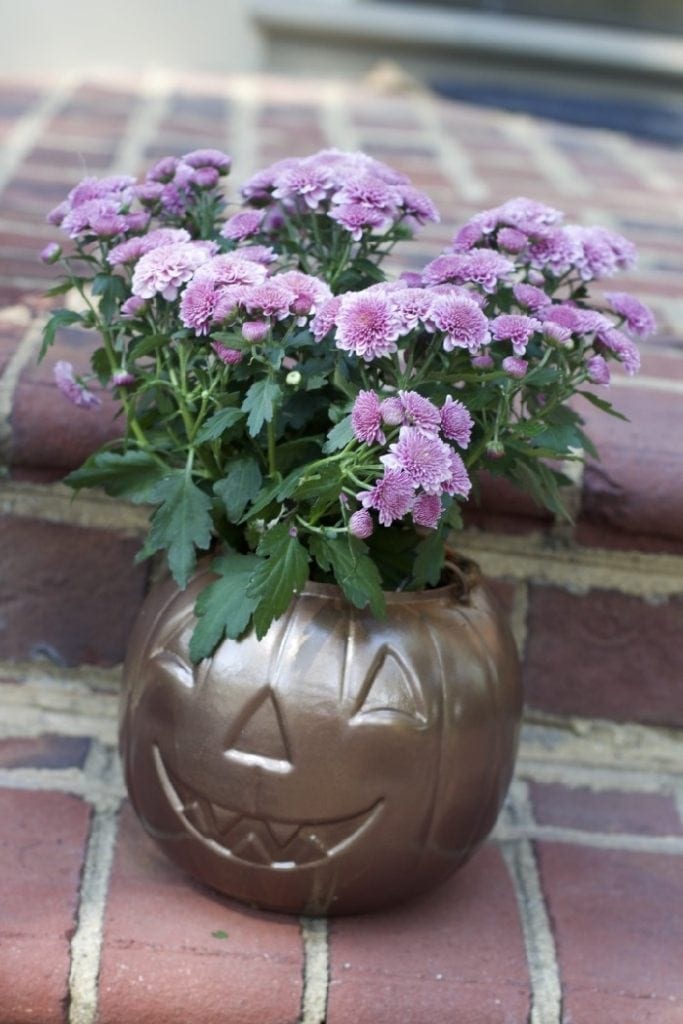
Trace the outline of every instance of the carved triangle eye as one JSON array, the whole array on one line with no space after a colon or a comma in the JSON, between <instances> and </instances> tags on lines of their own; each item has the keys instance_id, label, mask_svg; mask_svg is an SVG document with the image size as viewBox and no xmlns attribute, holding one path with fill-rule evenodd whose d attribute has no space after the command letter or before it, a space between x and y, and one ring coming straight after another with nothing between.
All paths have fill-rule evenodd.
<instances>
[{"instance_id":1,"label":"carved triangle eye","mask_svg":"<svg viewBox=\"0 0 683 1024\"><path fill-rule=\"evenodd\" d=\"M281 713L271 690L267 689L260 694L257 700L248 706L238 725L237 729L232 731L229 743L224 751L225 756L253 765L260 765L272 771L286 772L292 769L290 747Z\"/></svg>"},{"instance_id":2,"label":"carved triangle eye","mask_svg":"<svg viewBox=\"0 0 683 1024\"><path fill-rule=\"evenodd\" d=\"M359 694L356 704L355 717L369 716L388 717L398 715L407 718L420 725L425 725L428 717L425 702L419 681L400 655L389 647L382 647L373 662Z\"/></svg>"}]
</instances>

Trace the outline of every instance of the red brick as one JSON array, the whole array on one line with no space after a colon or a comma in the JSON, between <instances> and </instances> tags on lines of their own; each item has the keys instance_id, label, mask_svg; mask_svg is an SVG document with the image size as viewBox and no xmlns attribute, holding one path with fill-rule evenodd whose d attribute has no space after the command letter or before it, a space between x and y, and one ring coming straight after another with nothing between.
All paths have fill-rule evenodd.
<instances>
[{"instance_id":1,"label":"red brick","mask_svg":"<svg viewBox=\"0 0 683 1024\"><path fill-rule=\"evenodd\" d=\"M544 784L532 782L529 787L535 820L540 824L592 832L637 834L642 835L681 835L683 830L673 797L659 794L626 792L615 790L593 790L587 787L570 788L559 784Z\"/></svg>"},{"instance_id":2,"label":"red brick","mask_svg":"<svg viewBox=\"0 0 683 1024\"><path fill-rule=\"evenodd\" d=\"M462 1020L468 1024L525 1024L529 1015L529 988L525 955L513 886L498 850L488 845L458 874L430 894L394 910L361 917L334 919L331 923L331 972L327 1024L398 1024L444 1024Z\"/></svg>"},{"instance_id":3,"label":"red brick","mask_svg":"<svg viewBox=\"0 0 683 1024\"><path fill-rule=\"evenodd\" d=\"M0 741L0 767L7 769L28 767L53 769L83 766L90 747L90 739L86 737L74 737L51 734L44 734L37 737L25 737L8 739Z\"/></svg>"},{"instance_id":4,"label":"red brick","mask_svg":"<svg viewBox=\"0 0 683 1024\"><path fill-rule=\"evenodd\" d=\"M683 648L680 642L683 611L683 598L671 598L660 603L653 603L610 590L592 590L583 595L575 595L554 587L532 586L530 592L527 645L524 675L528 702L534 707L557 713L610 718L619 721L633 720L656 725L683 726L683 692L679 682L683 671Z\"/></svg>"},{"instance_id":5,"label":"red brick","mask_svg":"<svg viewBox=\"0 0 683 1024\"><path fill-rule=\"evenodd\" d=\"M615 530L608 526L598 525L581 520L574 528L574 540L581 546L591 548L600 548L610 550L634 551L653 554L666 554L683 555L683 538L677 539L670 537L653 536L639 533L627 533Z\"/></svg>"},{"instance_id":6,"label":"red brick","mask_svg":"<svg viewBox=\"0 0 683 1024\"><path fill-rule=\"evenodd\" d=\"M683 860L678 857L542 843L539 850L541 878L555 932L562 984L565 1020L582 1024L679 1024L683 1018Z\"/></svg>"},{"instance_id":7,"label":"red brick","mask_svg":"<svg viewBox=\"0 0 683 1024\"><path fill-rule=\"evenodd\" d=\"M123 660L129 630L143 598L146 575L145 566L134 567L133 558L139 546L137 542L112 532L7 516L0 520L1 552L3 571L0 587L0 606L3 612L0 628L0 658L23 659L38 657L69 665L87 663L111 665Z\"/></svg>"},{"instance_id":8,"label":"red brick","mask_svg":"<svg viewBox=\"0 0 683 1024\"><path fill-rule=\"evenodd\" d=\"M55 386L53 373L56 362L61 359L71 362L79 373L88 373L90 355L98 345L97 335L75 330L59 331L55 344L41 364L30 363L23 372L16 391L11 418L12 434L12 465L41 468L58 468L64 472L79 466L91 452L123 431L121 420L115 421L118 405L109 393L102 391L96 381L91 389L101 395L102 405L95 409L83 409L70 404Z\"/></svg>"},{"instance_id":9,"label":"red brick","mask_svg":"<svg viewBox=\"0 0 683 1024\"><path fill-rule=\"evenodd\" d=\"M260 913L227 901L181 874L155 847L129 810L124 811L112 875L106 916L100 978L100 1024L185 1024L202 1021L211 1024L286 1024L298 1020L302 993L303 951L297 918ZM227 939L212 935L219 931L227 933Z\"/></svg>"},{"instance_id":10,"label":"red brick","mask_svg":"<svg viewBox=\"0 0 683 1024\"><path fill-rule=\"evenodd\" d=\"M5 790L0 792L0 820L2 824L2 841L0 845L0 876L2 880L2 912L0 916L0 1021L4 1024L63 1024L65 1002L68 996L69 942L74 929L81 867L88 830L90 809L80 800L67 794Z\"/></svg>"}]
</instances>

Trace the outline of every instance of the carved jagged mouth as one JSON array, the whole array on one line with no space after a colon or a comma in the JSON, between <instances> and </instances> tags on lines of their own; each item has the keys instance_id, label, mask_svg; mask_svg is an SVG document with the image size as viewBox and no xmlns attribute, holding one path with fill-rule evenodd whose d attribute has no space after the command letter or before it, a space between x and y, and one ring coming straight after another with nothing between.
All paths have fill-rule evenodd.
<instances>
[{"instance_id":1,"label":"carved jagged mouth","mask_svg":"<svg viewBox=\"0 0 683 1024\"><path fill-rule=\"evenodd\" d=\"M154 757L159 779L170 804L182 820L187 830L219 854L252 865L286 870L323 863L344 850L369 828L376 817L383 801L378 799L370 808L352 816L334 820L298 822L251 817L238 810L210 801L195 791L166 768L158 748L154 746Z\"/></svg>"}]
</instances>

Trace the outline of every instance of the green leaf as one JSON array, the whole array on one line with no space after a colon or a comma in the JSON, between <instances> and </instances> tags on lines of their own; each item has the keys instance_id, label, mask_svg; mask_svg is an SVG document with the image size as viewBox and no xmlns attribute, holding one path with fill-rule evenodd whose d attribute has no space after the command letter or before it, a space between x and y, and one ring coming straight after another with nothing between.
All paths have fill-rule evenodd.
<instances>
[{"instance_id":1,"label":"green leaf","mask_svg":"<svg viewBox=\"0 0 683 1024\"><path fill-rule=\"evenodd\" d=\"M102 346L92 353L90 360L93 371L97 376L101 384L105 385L111 376L111 365L106 351Z\"/></svg>"},{"instance_id":2,"label":"green leaf","mask_svg":"<svg viewBox=\"0 0 683 1024\"><path fill-rule=\"evenodd\" d=\"M227 932L223 930L217 930L211 933L212 937L219 939L226 939L229 937Z\"/></svg>"},{"instance_id":3,"label":"green leaf","mask_svg":"<svg viewBox=\"0 0 683 1024\"><path fill-rule=\"evenodd\" d=\"M323 447L323 453L329 454L346 447L354 438L351 415L350 414L341 420L328 432L327 439Z\"/></svg>"},{"instance_id":4,"label":"green leaf","mask_svg":"<svg viewBox=\"0 0 683 1024\"><path fill-rule=\"evenodd\" d=\"M237 423L244 415L243 410L232 407L228 407L220 410L207 419L200 430L196 438L196 444L202 444L217 439L224 433Z\"/></svg>"},{"instance_id":5,"label":"green leaf","mask_svg":"<svg viewBox=\"0 0 683 1024\"><path fill-rule=\"evenodd\" d=\"M258 601L253 618L256 635L260 639L265 635L272 621L284 613L289 605L294 593L302 588L308 578L308 562L310 557L306 549L290 531L290 524L282 521L266 533L260 543L256 553L263 558L253 575L247 594Z\"/></svg>"},{"instance_id":6,"label":"green leaf","mask_svg":"<svg viewBox=\"0 0 683 1024\"><path fill-rule=\"evenodd\" d=\"M82 466L65 477L65 482L76 490L88 487L102 487L108 495L124 498L138 504L153 502L155 489L162 479L168 475L169 469L148 453L138 450L130 450L122 454L104 451L91 455Z\"/></svg>"},{"instance_id":7,"label":"green leaf","mask_svg":"<svg viewBox=\"0 0 683 1024\"><path fill-rule=\"evenodd\" d=\"M574 424L549 425L541 432L534 437L530 443L532 447L542 448L558 454L564 454L572 448L582 448L582 442L581 433Z\"/></svg>"},{"instance_id":8,"label":"green leaf","mask_svg":"<svg viewBox=\"0 0 683 1024\"><path fill-rule=\"evenodd\" d=\"M249 456L232 459L227 465L227 472L226 477L214 484L214 491L224 504L228 518L231 522L236 523L240 520L246 506L259 491L262 483L262 474L258 464L255 459Z\"/></svg>"},{"instance_id":9,"label":"green leaf","mask_svg":"<svg viewBox=\"0 0 683 1024\"><path fill-rule=\"evenodd\" d=\"M50 317L43 329L42 336L42 343L37 362L41 362L54 342L57 332L60 328L72 325L76 323L82 322L82 315L76 312L65 309L57 309Z\"/></svg>"},{"instance_id":10,"label":"green leaf","mask_svg":"<svg viewBox=\"0 0 683 1024\"><path fill-rule=\"evenodd\" d=\"M272 420L274 413L274 407L281 395L281 390L278 384L268 378L253 383L247 392L241 409L249 414L247 424L248 432L253 438L259 433L264 423Z\"/></svg>"},{"instance_id":11,"label":"green leaf","mask_svg":"<svg viewBox=\"0 0 683 1024\"><path fill-rule=\"evenodd\" d=\"M204 550L210 546L212 523L210 512L212 505L211 498L195 485L190 476L183 470L178 470L158 483L152 499L161 503L152 516L149 536L141 557L147 557L159 550L166 549L168 562L173 577L181 588L186 587L196 563L195 547Z\"/></svg>"},{"instance_id":12,"label":"green leaf","mask_svg":"<svg viewBox=\"0 0 683 1024\"><path fill-rule=\"evenodd\" d=\"M587 399L593 405L603 411L625 422L629 422L629 418L617 411L610 402L600 398L596 395L590 392L579 391L576 393Z\"/></svg>"},{"instance_id":13,"label":"green leaf","mask_svg":"<svg viewBox=\"0 0 683 1024\"><path fill-rule=\"evenodd\" d=\"M170 340L168 336L155 334L146 336L141 339L131 346L128 355L129 361L134 361L157 350L157 349L168 345Z\"/></svg>"},{"instance_id":14,"label":"green leaf","mask_svg":"<svg viewBox=\"0 0 683 1024\"><path fill-rule=\"evenodd\" d=\"M359 608L364 608L369 605L373 614L378 617L384 616L386 608L385 598L382 590L380 573L372 559L366 553L367 549L361 540L348 536L329 538L321 538L318 549L324 561L329 563L336 579L349 601Z\"/></svg>"},{"instance_id":15,"label":"green leaf","mask_svg":"<svg viewBox=\"0 0 683 1024\"><path fill-rule=\"evenodd\" d=\"M66 279L47 290L45 294L48 297L52 297L67 293L72 289L73 283L71 279Z\"/></svg>"},{"instance_id":16,"label":"green leaf","mask_svg":"<svg viewBox=\"0 0 683 1024\"><path fill-rule=\"evenodd\" d=\"M297 500L316 499L323 498L329 501L338 496L342 483L342 476L341 469L338 463L322 463L313 471L308 471L307 467L303 467L303 473L293 492Z\"/></svg>"},{"instance_id":17,"label":"green leaf","mask_svg":"<svg viewBox=\"0 0 683 1024\"><path fill-rule=\"evenodd\" d=\"M224 636L237 639L246 629L257 602L246 593L253 575L261 561L257 555L231 553L215 560L211 569L220 577L203 589L196 602L194 610L198 620L190 642L190 657L195 663L211 655Z\"/></svg>"},{"instance_id":18,"label":"green leaf","mask_svg":"<svg viewBox=\"0 0 683 1024\"><path fill-rule=\"evenodd\" d=\"M531 371L524 381L524 385L543 386L556 382L559 376L559 371L557 367L551 366L546 366Z\"/></svg>"}]
</instances>

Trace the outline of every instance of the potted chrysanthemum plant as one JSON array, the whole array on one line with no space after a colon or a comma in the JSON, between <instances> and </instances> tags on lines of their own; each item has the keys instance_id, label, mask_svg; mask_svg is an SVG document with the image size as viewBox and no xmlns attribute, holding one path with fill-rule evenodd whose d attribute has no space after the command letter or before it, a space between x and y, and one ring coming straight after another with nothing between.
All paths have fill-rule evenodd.
<instances>
[{"instance_id":1,"label":"potted chrysanthemum plant","mask_svg":"<svg viewBox=\"0 0 683 1024\"><path fill-rule=\"evenodd\" d=\"M454 870L493 825L510 776L520 711L518 664L510 634L475 567L454 555L462 512L483 470L506 477L556 513L562 513L562 464L592 451L574 396L612 412L596 385L608 385L612 363L633 374L640 365L635 337L653 330L652 314L637 299L617 291L591 301L589 283L633 264L635 248L612 230L565 225L561 212L523 197L475 215L457 232L449 249L420 270L388 282L382 265L396 244L439 216L432 202L403 175L367 155L333 150L278 162L244 184L241 208L229 208L223 186L230 158L212 149L159 160L142 181L126 176L84 180L49 217L70 242L48 247L42 258L62 265L66 275L52 293L72 291L79 301L53 313L46 327L43 355L63 324L93 330L92 378L78 377L64 361L55 366L56 383L72 402L87 409L99 401L97 387L112 390L123 411L121 434L66 478L74 488L95 487L150 507L150 527L140 558L165 552L171 577L151 595L138 621L126 663L122 747L132 801L151 832L175 859L222 891L279 910L344 911L375 906L420 890Z\"/></svg>"}]
</instances>

